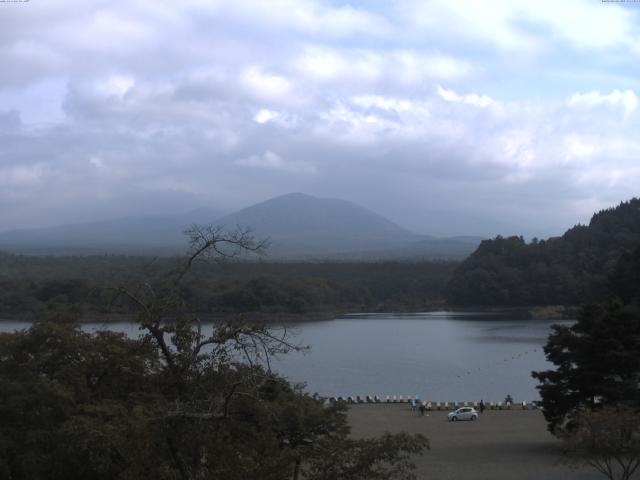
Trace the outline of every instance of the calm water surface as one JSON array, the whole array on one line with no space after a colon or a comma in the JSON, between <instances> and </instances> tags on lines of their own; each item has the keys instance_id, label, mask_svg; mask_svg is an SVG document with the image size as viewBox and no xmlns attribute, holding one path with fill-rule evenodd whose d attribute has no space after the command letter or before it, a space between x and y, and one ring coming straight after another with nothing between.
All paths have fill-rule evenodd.
<instances>
[{"instance_id":1,"label":"calm water surface","mask_svg":"<svg viewBox=\"0 0 640 480\"><path fill-rule=\"evenodd\" d=\"M445 312L432 312L418 314L362 314L345 316L334 320L292 324L287 324L287 328L294 334L296 343L310 346L310 351L290 353L279 358L271 365L275 370L295 382L306 381L308 391L332 396L365 395L418 395L424 399L452 401L471 400L503 400L508 393L518 400L530 400L539 398L530 371L550 368L541 349L553 323L573 323L569 321L556 321L499 319L494 315ZM89 324L84 327L90 330L105 328L123 331L132 336L140 334L137 325L128 323ZM29 326L27 322L0 322L0 330L6 331Z\"/></svg>"}]
</instances>

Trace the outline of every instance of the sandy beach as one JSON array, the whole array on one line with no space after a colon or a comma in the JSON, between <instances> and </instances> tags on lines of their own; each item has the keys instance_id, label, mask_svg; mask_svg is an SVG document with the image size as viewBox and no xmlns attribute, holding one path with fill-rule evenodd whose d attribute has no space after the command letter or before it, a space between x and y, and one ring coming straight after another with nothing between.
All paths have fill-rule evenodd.
<instances>
[{"instance_id":1,"label":"sandy beach","mask_svg":"<svg viewBox=\"0 0 640 480\"><path fill-rule=\"evenodd\" d=\"M571 466L562 451L560 442L548 433L542 412L533 410L485 411L477 422L447 422L445 411L430 412L427 417L411 410L408 404L364 404L350 406L349 417L352 428L352 435L359 438L379 435L387 431L394 433L403 431L424 434L431 441L431 450L415 458L418 479L435 480L512 480L597 480L603 477L590 468Z\"/></svg>"}]
</instances>

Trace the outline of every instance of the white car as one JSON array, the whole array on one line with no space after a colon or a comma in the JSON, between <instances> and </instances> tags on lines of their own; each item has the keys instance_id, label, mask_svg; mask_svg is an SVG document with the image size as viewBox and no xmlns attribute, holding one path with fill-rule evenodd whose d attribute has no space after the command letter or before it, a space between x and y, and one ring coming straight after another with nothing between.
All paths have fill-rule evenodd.
<instances>
[{"instance_id":1,"label":"white car","mask_svg":"<svg viewBox=\"0 0 640 480\"><path fill-rule=\"evenodd\" d=\"M474 421L478 419L478 412L474 408L470 407L464 407L456 410L452 412L448 413L448 421L469 420Z\"/></svg>"}]
</instances>

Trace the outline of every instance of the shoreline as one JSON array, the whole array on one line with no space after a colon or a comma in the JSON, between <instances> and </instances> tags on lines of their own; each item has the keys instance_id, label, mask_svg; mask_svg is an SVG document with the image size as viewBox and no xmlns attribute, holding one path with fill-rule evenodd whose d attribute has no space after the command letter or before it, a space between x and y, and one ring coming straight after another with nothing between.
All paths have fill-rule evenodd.
<instances>
[{"instance_id":1,"label":"shoreline","mask_svg":"<svg viewBox=\"0 0 640 480\"><path fill-rule=\"evenodd\" d=\"M299 313L283 312L230 312L198 313L194 314L204 322L217 322L235 318L243 317L249 320L261 323L298 323L334 320L345 316L374 315L396 314L401 315L442 312L466 315L507 317L512 320L560 320L575 319L578 307L574 306L537 306L515 307L481 307L434 305L418 309L395 309L388 311L377 310L367 311L355 309L316 311ZM80 317L77 321L82 324L91 323L120 323L124 322L137 323L137 315L129 313L108 314L104 313L91 313ZM33 322L40 318L46 318L47 314L39 315L31 312L21 314L11 313L0 313L0 322ZM70 312L70 316L76 315Z\"/></svg>"}]
</instances>

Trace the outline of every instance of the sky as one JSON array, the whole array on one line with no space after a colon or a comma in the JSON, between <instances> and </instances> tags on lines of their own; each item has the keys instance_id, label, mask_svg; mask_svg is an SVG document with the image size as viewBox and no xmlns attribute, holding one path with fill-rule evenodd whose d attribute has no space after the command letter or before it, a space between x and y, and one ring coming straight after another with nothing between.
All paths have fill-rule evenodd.
<instances>
[{"instance_id":1,"label":"sky","mask_svg":"<svg viewBox=\"0 0 640 480\"><path fill-rule=\"evenodd\" d=\"M204 206L226 213L278 195L294 192L352 200L420 233L440 235L476 235L519 234L542 237L560 234L578 222L588 222L592 212L640 195L640 3L592 0L534 1L409 0L344 2L325 0L183 0L174 3L151 0L32 0L23 2L0 2L0 230L148 214L177 213Z\"/></svg>"}]
</instances>

